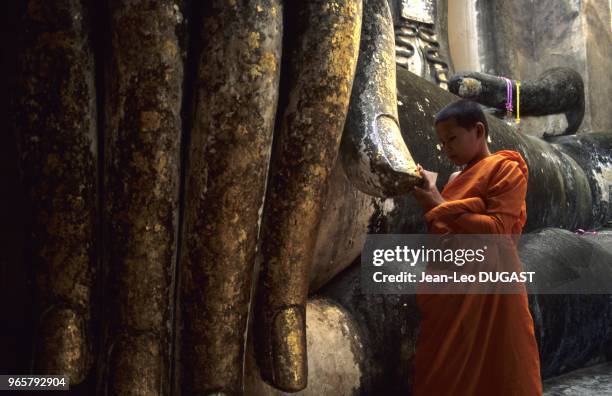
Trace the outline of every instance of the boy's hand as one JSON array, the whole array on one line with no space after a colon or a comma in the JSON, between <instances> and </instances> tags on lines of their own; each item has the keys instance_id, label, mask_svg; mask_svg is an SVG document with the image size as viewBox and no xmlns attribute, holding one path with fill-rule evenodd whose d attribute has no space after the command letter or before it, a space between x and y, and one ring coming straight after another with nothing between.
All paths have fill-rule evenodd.
<instances>
[{"instance_id":1,"label":"boy's hand","mask_svg":"<svg viewBox=\"0 0 612 396\"><path fill-rule=\"evenodd\" d=\"M419 172L424 179L423 185L420 187L415 186L413 192L415 198L423 208L424 212L426 212L445 201L439 192L436 186L437 173L428 171L424 169L419 165L416 166Z\"/></svg>"},{"instance_id":2,"label":"boy's hand","mask_svg":"<svg viewBox=\"0 0 612 396\"><path fill-rule=\"evenodd\" d=\"M417 164L417 169L422 177L424 178L424 182L420 189L429 190L433 187L435 187L435 185L437 178L438 173L425 170L420 164Z\"/></svg>"}]
</instances>

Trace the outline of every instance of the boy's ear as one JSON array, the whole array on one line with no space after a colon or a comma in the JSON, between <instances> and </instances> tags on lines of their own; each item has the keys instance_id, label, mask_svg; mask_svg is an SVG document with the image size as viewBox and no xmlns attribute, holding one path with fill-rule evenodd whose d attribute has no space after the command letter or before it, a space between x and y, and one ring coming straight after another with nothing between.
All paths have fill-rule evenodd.
<instances>
[{"instance_id":1,"label":"boy's ear","mask_svg":"<svg viewBox=\"0 0 612 396\"><path fill-rule=\"evenodd\" d=\"M481 122L476 122L475 126L477 129L477 136L478 138L482 137L486 139L486 130L485 125Z\"/></svg>"}]
</instances>

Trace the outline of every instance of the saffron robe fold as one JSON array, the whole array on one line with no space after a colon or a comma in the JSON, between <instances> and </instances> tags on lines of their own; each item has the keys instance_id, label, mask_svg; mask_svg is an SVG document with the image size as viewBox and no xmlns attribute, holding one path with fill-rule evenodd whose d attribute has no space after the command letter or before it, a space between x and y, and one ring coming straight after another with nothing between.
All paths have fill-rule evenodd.
<instances>
[{"instance_id":1,"label":"saffron robe fold","mask_svg":"<svg viewBox=\"0 0 612 396\"><path fill-rule=\"evenodd\" d=\"M413 395L418 396L470 395L531 396L542 395L539 353L535 337L534 327L526 293L516 294L417 294L417 304L421 314L420 328L414 365ZM502 150L481 159L464 170L445 186L441 194L446 201L425 213L430 233L443 234L511 234L513 258L520 269L520 263L515 245L527 218L525 199L527 189L528 171L525 161L517 151Z\"/></svg>"}]
</instances>

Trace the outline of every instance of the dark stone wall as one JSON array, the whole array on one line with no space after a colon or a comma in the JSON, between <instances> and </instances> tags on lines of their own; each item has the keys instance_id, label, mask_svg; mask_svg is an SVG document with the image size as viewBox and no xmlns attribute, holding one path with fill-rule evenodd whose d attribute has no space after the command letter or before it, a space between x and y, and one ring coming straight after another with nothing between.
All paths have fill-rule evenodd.
<instances>
[{"instance_id":1,"label":"dark stone wall","mask_svg":"<svg viewBox=\"0 0 612 396\"><path fill-rule=\"evenodd\" d=\"M15 372L22 372L22 368L27 366L31 352L21 347L28 344L30 328L25 325L29 322L30 300L27 280L28 272L22 260L25 226L24 200L25 194L20 180L17 147L17 135L13 124L14 116L12 103L16 82L17 57L21 30L21 15L25 6L21 2L11 1L3 5L3 11L0 15L0 94L0 176L4 186L0 195L0 224L2 228L0 242L0 306L4 316L0 329L0 372L4 373Z\"/></svg>"}]
</instances>

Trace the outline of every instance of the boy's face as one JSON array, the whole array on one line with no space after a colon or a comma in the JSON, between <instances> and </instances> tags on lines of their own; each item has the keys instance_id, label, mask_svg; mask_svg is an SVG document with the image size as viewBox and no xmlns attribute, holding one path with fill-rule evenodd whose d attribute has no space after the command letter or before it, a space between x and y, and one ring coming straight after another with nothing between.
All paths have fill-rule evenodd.
<instances>
[{"instance_id":1,"label":"boy's face","mask_svg":"<svg viewBox=\"0 0 612 396\"><path fill-rule=\"evenodd\" d=\"M440 141L444 151L448 158L456 165L464 165L470 162L478 153L485 137L484 134L484 125L479 123L471 128L467 129L457 125L455 119L451 119L437 123L435 127L437 135ZM481 124L482 128L477 127Z\"/></svg>"}]
</instances>

